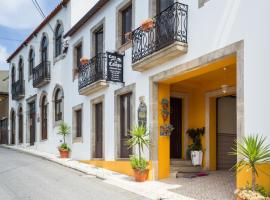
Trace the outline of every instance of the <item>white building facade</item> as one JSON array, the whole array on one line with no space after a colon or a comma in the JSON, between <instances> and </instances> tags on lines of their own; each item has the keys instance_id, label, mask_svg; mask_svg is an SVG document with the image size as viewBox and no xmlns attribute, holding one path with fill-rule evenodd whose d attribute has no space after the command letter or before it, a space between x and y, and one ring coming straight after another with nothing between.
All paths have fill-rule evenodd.
<instances>
[{"instance_id":1,"label":"white building facade","mask_svg":"<svg viewBox=\"0 0 270 200\"><path fill-rule=\"evenodd\" d=\"M204 154L203 165L205 169L216 170L225 168L232 161L229 157L227 163L222 163L219 157L229 150L220 148L227 142L232 145L232 140L253 133L259 133L267 138L266 143L270 143L270 126L267 121L270 110L267 88L270 83L268 76L270 62L268 58L270 29L265 23L269 16L270 3L264 0L255 5L251 1L237 0L222 1L216 0L203 1L121 0L101 0L91 4L82 0L80 4L72 0L62 2L53 14L33 34L8 60L10 64L10 104L9 143L28 147L51 153L58 154L58 148L61 138L57 133L57 127L62 120L72 127L72 133L67 140L72 150L71 157L78 160L89 160L90 163L124 173L131 174L127 163L128 156L136 151L126 149L125 142L128 138L128 132L138 121L138 110L144 109L142 114L146 114L146 122L152 146L144 152L145 156L151 163L151 174L153 178L167 178L170 173L170 160L175 159L187 159L185 154L190 140L185 133L188 128L205 127L205 134L202 139L202 143ZM231 107L232 113L223 114L235 122L226 123L226 118L217 117L221 98L229 96L235 98L235 106ZM175 130L170 136L161 130L166 124L174 124ZM170 101L167 117L161 103L164 99ZM90 59L83 65L78 66L81 57ZM13 89L16 81L24 86L17 86L17 90ZM31 49L34 53L34 65L31 59ZM147 19L148 23L144 27L141 23ZM38 65L43 69L36 73ZM261 178L268 183L269 178ZM58 35L60 44L57 48ZM239 186L244 182L238 180ZM174 115L175 109L180 112ZM113 166L119 165L120 170ZM35 76L37 82L33 83ZM238 173L239 177L245 176Z\"/></svg>"}]
</instances>

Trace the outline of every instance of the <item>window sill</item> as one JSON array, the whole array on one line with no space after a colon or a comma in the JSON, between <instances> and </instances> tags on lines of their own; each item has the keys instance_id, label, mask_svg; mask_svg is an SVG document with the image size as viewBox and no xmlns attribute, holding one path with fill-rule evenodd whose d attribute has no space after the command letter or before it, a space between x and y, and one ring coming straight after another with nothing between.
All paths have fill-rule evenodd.
<instances>
[{"instance_id":1,"label":"window sill","mask_svg":"<svg viewBox=\"0 0 270 200\"><path fill-rule=\"evenodd\" d=\"M83 138L81 137L74 137L72 141L73 145L75 143L83 143Z\"/></svg>"},{"instance_id":2,"label":"window sill","mask_svg":"<svg viewBox=\"0 0 270 200\"><path fill-rule=\"evenodd\" d=\"M65 58L66 56L66 54L65 54L61 53L63 54L58 55L60 56L54 57L53 62L54 65L59 61Z\"/></svg>"},{"instance_id":3,"label":"window sill","mask_svg":"<svg viewBox=\"0 0 270 200\"><path fill-rule=\"evenodd\" d=\"M64 122L63 120L58 120L60 121L54 121L54 128L55 128L60 125L60 124Z\"/></svg>"},{"instance_id":4,"label":"window sill","mask_svg":"<svg viewBox=\"0 0 270 200\"><path fill-rule=\"evenodd\" d=\"M132 47L132 41L131 40L127 42L126 43L121 45L118 49L119 52L122 53L126 51L128 49Z\"/></svg>"}]
</instances>

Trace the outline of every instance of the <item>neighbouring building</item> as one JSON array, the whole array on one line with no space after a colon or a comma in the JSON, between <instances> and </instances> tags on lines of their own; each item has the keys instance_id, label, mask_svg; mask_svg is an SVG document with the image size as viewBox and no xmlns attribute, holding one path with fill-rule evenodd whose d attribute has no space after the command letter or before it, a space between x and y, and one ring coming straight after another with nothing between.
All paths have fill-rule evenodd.
<instances>
[{"instance_id":1,"label":"neighbouring building","mask_svg":"<svg viewBox=\"0 0 270 200\"><path fill-rule=\"evenodd\" d=\"M270 83L268 76L270 72L268 55L270 51L269 39L270 29L266 24L270 16L269 10L270 2L263 0L255 5L249 1L237 0L220 1L215 0L100 0L96 2L68 0L62 2L55 9L8 59L10 64L9 79L10 86L9 107L9 143L58 154L57 147L61 138L57 133L57 127L63 120L72 127L72 133L68 138L72 158L126 174L133 175L128 159L137 149L127 149L126 143L131 127L138 123L138 109L143 110L146 117L146 125L150 133L151 148L143 153L151 164L151 179L161 179L169 177L177 162L185 160L190 138L185 133L188 128L198 128L205 127L205 133L202 139L203 153L203 168L209 170L222 170L231 168L238 158L228 155L235 139L253 133L259 133L267 138L266 143L270 144L270 123L268 123L268 113L270 112L268 87ZM251 176L244 171L236 174L237 186L244 186ZM270 178L260 173L257 181L270 191ZM174 129L169 137L165 129L168 124L173 124ZM90 61L81 65L79 60L86 56ZM166 101L170 103L167 109L161 103ZM260 168L270 171L269 164ZM141 24L147 19L148 23Z\"/></svg>"},{"instance_id":2,"label":"neighbouring building","mask_svg":"<svg viewBox=\"0 0 270 200\"><path fill-rule=\"evenodd\" d=\"M7 70L0 70L0 144L8 144L8 119L9 113L8 115L9 107L9 96L8 89L9 83L8 79L9 75L9 71Z\"/></svg>"}]
</instances>

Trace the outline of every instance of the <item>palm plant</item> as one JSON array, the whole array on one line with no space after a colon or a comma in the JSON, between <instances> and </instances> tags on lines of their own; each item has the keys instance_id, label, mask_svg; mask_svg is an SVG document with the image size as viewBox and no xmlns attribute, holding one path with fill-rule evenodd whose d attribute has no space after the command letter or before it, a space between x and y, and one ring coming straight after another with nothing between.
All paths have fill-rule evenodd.
<instances>
[{"instance_id":1,"label":"palm plant","mask_svg":"<svg viewBox=\"0 0 270 200\"><path fill-rule=\"evenodd\" d=\"M238 172L247 167L252 173L252 190L255 191L256 187L256 176L258 176L258 174L257 165L261 164L270 163L270 145L265 145L265 142L266 138L261 136L256 135L252 135L242 138L242 140L235 141L235 146L233 147L233 151L230 155L235 155L239 157L241 159L235 164L234 168L236 168Z\"/></svg>"},{"instance_id":2,"label":"palm plant","mask_svg":"<svg viewBox=\"0 0 270 200\"><path fill-rule=\"evenodd\" d=\"M129 148L133 148L134 146L138 146L139 160L142 160L142 156L141 155L144 150L144 147L146 147L148 148L150 144L149 135L148 136L147 131L144 125L139 126L141 125L137 126L139 125L135 126L134 127L130 132L131 137L127 142Z\"/></svg>"},{"instance_id":3,"label":"palm plant","mask_svg":"<svg viewBox=\"0 0 270 200\"><path fill-rule=\"evenodd\" d=\"M70 127L64 122L63 122L59 125L58 130L58 134L62 135L63 137L63 144L66 144L66 137L69 133L70 135Z\"/></svg>"},{"instance_id":4,"label":"palm plant","mask_svg":"<svg viewBox=\"0 0 270 200\"><path fill-rule=\"evenodd\" d=\"M139 126L135 126L130 132L131 137L127 142L128 148L132 148L136 146L138 146L139 157L138 155L138 157L134 155L130 156L131 165L133 169L138 170L141 172L145 172L143 171L147 170L147 161L143 158L142 157L142 153L144 149L144 147L149 147L150 143L150 141L148 138L148 134L147 134L145 126L141 125Z\"/></svg>"}]
</instances>

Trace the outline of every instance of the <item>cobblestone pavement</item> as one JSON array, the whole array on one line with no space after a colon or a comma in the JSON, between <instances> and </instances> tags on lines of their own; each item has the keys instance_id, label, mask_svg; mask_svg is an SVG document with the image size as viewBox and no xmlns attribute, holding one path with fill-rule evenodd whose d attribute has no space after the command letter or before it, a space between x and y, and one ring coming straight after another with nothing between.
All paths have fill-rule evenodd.
<instances>
[{"instance_id":1,"label":"cobblestone pavement","mask_svg":"<svg viewBox=\"0 0 270 200\"><path fill-rule=\"evenodd\" d=\"M233 200L234 198L234 191L236 186L235 183L235 175L233 172L227 171L215 171L217 172L212 172L207 176L203 177L191 178L177 178L179 179L171 178L167 179L163 182L170 184L175 184L179 185L179 187L171 190L169 191L175 192L184 196L185 196L199 200Z\"/></svg>"}]
</instances>

